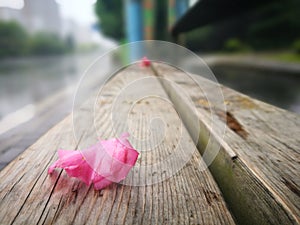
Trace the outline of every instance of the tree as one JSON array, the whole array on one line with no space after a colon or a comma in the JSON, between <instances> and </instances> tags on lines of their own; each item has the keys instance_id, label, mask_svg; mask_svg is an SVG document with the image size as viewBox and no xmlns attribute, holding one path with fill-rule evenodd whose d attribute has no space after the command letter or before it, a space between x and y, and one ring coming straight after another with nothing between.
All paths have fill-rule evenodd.
<instances>
[{"instance_id":1,"label":"tree","mask_svg":"<svg viewBox=\"0 0 300 225\"><path fill-rule=\"evenodd\" d=\"M60 37L55 34L44 32L37 32L30 40L30 53L34 55L46 55L61 54L66 52L67 50L66 44Z\"/></svg>"},{"instance_id":2,"label":"tree","mask_svg":"<svg viewBox=\"0 0 300 225\"><path fill-rule=\"evenodd\" d=\"M246 38L249 43L258 48L284 48L290 46L291 41L292 42L300 36L300 0L285 0L284 4L281 2L275 2L263 8L256 10L253 14L254 21L250 21L248 26L248 30Z\"/></svg>"},{"instance_id":3,"label":"tree","mask_svg":"<svg viewBox=\"0 0 300 225\"><path fill-rule=\"evenodd\" d=\"M123 0L97 0L95 10L98 17L100 21L99 22L99 27L102 32L106 35L120 41L121 40L125 38L125 31L124 12L123 7L124 5Z\"/></svg>"},{"instance_id":4,"label":"tree","mask_svg":"<svg viewBox=\"0 0 300 225\"><path fill-rule=\"evenodd\" d=\"M193 50L210 51L214 51L227 49L231 49L235 45L236 50L238 44L240 49L247 49L249 45L253 50L262 50L289 49L292 43L299 39L300 35L300 0L285 0L283 1L274 1L262 7L260 7L240 15L232 15L232 17L225 20L214 23L187 33L187 46ZM240 43L235 42L238 39ZM205 28L210 27L210 30Z\"/></svg>"},{"instance_id":5,"label":"tree","mask_svg":"<svg viewBox=\"0 0 300 225\"><path fill-rule=\"evenodd\" d=\"M17 23L13 21L9 21L11 22L0 22L0 57L11 56L17 56L25 54L27 50L28 36L28 35L24 29Z\"/></svg>"}]
</instances>

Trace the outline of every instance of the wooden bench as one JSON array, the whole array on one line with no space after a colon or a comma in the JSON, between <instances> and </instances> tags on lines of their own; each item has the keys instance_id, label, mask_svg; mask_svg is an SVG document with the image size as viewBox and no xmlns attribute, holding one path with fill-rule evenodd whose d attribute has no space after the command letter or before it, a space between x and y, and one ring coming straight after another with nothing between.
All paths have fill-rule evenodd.
<instances>
[{"instance_id":1,"label":"wooden bench","mask_svg":"<svg viewBox=\"0 0 300 225\"><path fill-rule=\"evenodd\" d=\"M74 142L71 117L68 117L52 129L3 170L0 174L0 209L1 223L8 224L145 224L235 224L232 216L227 208L220 191L209 170L203 170L204 164L198 151L194 151L192 157L182 169L168 179L170 171L185 157L185 150L197 149L173 107L160 98L150 97L138 102L129 115L130 132L138 139L149 138L147 143L132 141L133 145L141 151L137 164L128 179L132 179L137 183L150 182L151 185L133 186L114 184L101 191L94 191L92 187L88 187L78 180L69 178L65 172L60 171L50 177L47 173L47 169L52 162L57 159L57 148L74 149L79 145L84 145L97 140L91 140L93 136L88 129L80 139L79 143ZM120 73L106 85L99 99L99 110L97 114L95 123L99 125L99 135L105 139L114 136L114 129L122 129L127 124L121 122L113 126L110 115L115 100L124 87L128 86L131 81L145 77L154 77L150 70L136 68L128 68ZM149 125L149 119L162 117L166 126L166 132L164 138L155 146L160 137ZM154 91L167 99L167 95L158 81L151 84ZM134 97L129 94L121 103L123 108L132 105ZM151 165L159 162L160 168L149 167L143 176L135 171L143 171L143 165ZM165 165L160 163L166 161L167 156L174 154L174 150L177 155L177 160ZM183 140L179 147L176 132L181 129ZM150 147L152 151L145 151ZM81 111L85 112L84 105Z\"/></svg>"},{"instance_id":2,"label":"wooden bench","mask_svg":"<svg viewBox=\"0 0 300 225\"><path fill-rule=\"evenodd\" d=\"M174 85L167 84L162 80L156 78L151 70L132 66L123 70L105 85L97 102L95 123L98 135L104 138L115 137L115 133L127 129L132 134L131 143L141 151L138 162L124 182L136 184L148 184L142 186L114 184L101 191L95 191L78 180L70 178L61 169L51 176L47 175L47 167L57 159L57 149L75 149L79 146L86 146L96 142L93 129L87 129L83 118L79 129L83 129L77 143L73 137L71 115L63 120L0 172L0 219L3 224L219 224L299 224L299 148L300 144L299 133L300 121L299 116L249 98L222 86L228 111L215 111L219 119L216 124L226 127L225 137L220 137L211 130L209 106L203 93L199 92L194 83L188 80L180 71L165 65L155 65L158 76L172 81ZM198 151L193 151L192 156L181 170L172 175L183 161L187 159L186 152L196 148L202 153L210 137L222 146L213 163L209 165L209 170L205 170L206 165ZM138 93L146 87L152 89L159 97L153 96L134 102L136 98L134 90L130 88L124 98L124 87L139 87ZM111 112L115 112L116 99L121 99L119 107L121 116L123 108L133 106L125 121L116 115L116 120L111 121ZM191 120L192 116L197 118L201 129L196 147L190 135L194 133L194 123L198 121ZM197 107L196 113L184 94L180 94L175 84L181 85ZM193 77L213 90L215 84L200 77ZM175 161L167 161L170 155L175 155ZM82 113L89 111L84 107L91 103L82 106ZM145 165L161 165L145 168ZM141 85L134 86L136 79Z\"/></svg>"},{"instance_id":3,"label":"wooden bench","mask_svg":"<svg viewBox=\"0 0 300 225\"><path fill-rule=\"evenodd\" d=\"M300 224L300 116L248 97L226 87L221 86L227 108L227 112L215 109L218 118L216 122L218 126L227 126L224 136L212 131L210 110L210 106L204 92L199 91L198 85L191 79L186 79L187 75L180 71L165 65L158 65L157 70L161 78L173 80L173 84L164 84L164 87L186 125L192 133L194 121L189 120L195 113L201 125L201 132L199 136L198 148L202 155L210 136L221 145L221 150L211 165L210 169L220 188L230 209L238 222L242 224ZM216 84L197 76L192 77L208 92L215 92ZM192 106L176 85L178 85L194 100ZM196 113L193 104L197 107Z\"/></svg>"}]
</instances>

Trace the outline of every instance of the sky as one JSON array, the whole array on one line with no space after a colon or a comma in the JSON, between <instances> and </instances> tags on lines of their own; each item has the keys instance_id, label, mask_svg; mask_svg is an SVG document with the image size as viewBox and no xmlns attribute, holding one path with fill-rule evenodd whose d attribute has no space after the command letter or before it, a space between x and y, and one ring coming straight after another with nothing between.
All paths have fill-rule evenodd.
<instances>
[{"instance_id":1,"label":"sky","mask_svg":"<svg viewBox=\"0 0 300 225\"><path fill-rule=\"evenodd\" d=\"M7 7L15 9L22 9L24 6L24 0L0 0L0 7Z\"/></svg>"},{"instance_id":2,"label":"sky","mask_svg":"<svg viewBox=\"0 0 300 225\"><path fill-rule=\"evenodd\" d=\"M94 5L96 2L96 0L55 0L58 5L59 3L59 7L63 18L66 18L71 19L78 23L82 25L89 25L96 22L97 20L96 16L94 12ZM24 6L24 0L0 0L0 7L7 7L15 9L22 9Z\"/></svg>"},{"instance_id":3,"label":"sky","mask_svg":"<svg viewBox=\"0 0 300 225\"><path fill-rule=\"evenodd\" d=\"M82 25L88 25L96 22L97 20L96 16L94 12L94 5L96 2L96 0L55 0L59 5L63 18L66 18L71 19Z\"/></svg>"},{"instance_id":4,"label":"sky","mask_svg":"<svg viewBox=\"0 0 300 225\"><path fill-rule=\"evenodd\" d=\"M62 17L65 18L70 19L74 21L78 24L86 27L90 27L91 24L95 24L97 22L97 18L94 12L94 8L96 1L97 0L55 0L59 5ZM115 42L102 35L95 31L90 34L94 42L101 43L102 46L105 46L109 48L113 47L117 44Z\"/></svg>"},{"instance_id":5,"label":"sky","mask_svg":"<svg viewBox=\"0 0 300 225\"><path fill-rule=\"evenodd\" d=\"M194 5L198 0L190 0L189 3L190 6Z\"/></svg>"}]
</instances>

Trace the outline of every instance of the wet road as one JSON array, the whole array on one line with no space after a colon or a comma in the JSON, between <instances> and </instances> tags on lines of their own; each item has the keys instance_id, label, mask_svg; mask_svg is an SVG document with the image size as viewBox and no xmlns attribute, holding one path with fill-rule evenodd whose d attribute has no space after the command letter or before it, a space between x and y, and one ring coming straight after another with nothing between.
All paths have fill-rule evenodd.
<instances>
[{"instance_id":1,"label":"wet road","mask_svg":"<svg viewBox=\"0 0 300 225\"><path fill-rule=\"evenodd\" d=\"M300 73L297 75L291 75L282 73L278 73L271 71L262 71L255 69L249 69L237 68L233 66L216 66L212 68L212 69L216 77L220 83L233 89L250 96L251 97L276 106L296 113L300 114Z\"/></svg>"},{"instance_id":2,"label":"wet road","mask_svg":"<svg viewBox=\"0 0 300 225\"><path fill-rule=\"evenodd\" d=\"M35 103L53 94L57 91L77 82L89 64L99 55L103 52L96 52L92 54L80 55L73 55L38 58L31 58L12 60L5 60L0 62L0 119L9 113L11 113L29 104Z\"/></svg>"},{"instance_id":3,"label":"wet road","mask_svg":"<svg viewBox=\"0 0 300 225\"><path fill-rule=\"evenodd\" d=\"M105 51L99 51L93 53L81 55L72 55L42 58L19 59L13 60L5 60L0 62L0 158L0 169L2 168L32 144L47 131L66 116L71 113L75 91L80 78L91 63L98 57L102 55Z\"/></svg>"},{"instance_id":4,"label":"wet road","mask_svg":"<svg viewBox=\"0 0 300 225\"><path fill-rule=\"evenodd\" d=\"M202 56L203 60L209 65L219 83L238 91L251 97L287 110L300 114L300 63L289 63L271 60L263 58L254 54L254 55L245 56L233 55L222 55ZM191 68L192 70L196 62L190 62Z\"/></svg>"}]
</instances>

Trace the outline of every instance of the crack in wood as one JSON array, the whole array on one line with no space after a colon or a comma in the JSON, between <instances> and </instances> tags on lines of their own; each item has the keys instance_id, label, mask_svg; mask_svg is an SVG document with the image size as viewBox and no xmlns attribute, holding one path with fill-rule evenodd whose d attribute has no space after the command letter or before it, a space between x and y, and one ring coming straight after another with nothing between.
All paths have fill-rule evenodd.
<instances>
[{"instance_id":1,"label":"crack in wood","mask_svg":"<svg viewBox=\"0 0 300 225\"><path fill-rule=\"evenodd\" d=\"M13 186L9 189L11 190L7 191L1 200L5 199L6 197L15 187L22 179L24 177L25 173L18 179L18 181L17 182L13 184Z\"/></svg>"},{"instance_id":2,"label":"crack in wood","mask_svg":"<svg viewBox=\"0 0 300 225\"><path fill-rule=\"evenodd\" d=\"M52 225L56 219L58 215L58 213L60 210L61 204L62 206L63 194L60 198L59 203L57 207L51 222ZM46 216L43 223L44 224L47 218L47 216ZM50 210L49 208L48 212L48 214Z\"/></svg>"},{"instance_id":3,"label":"crack in wood","mask_svg":"<svg viewBox=\"0 0 300 225\"><path fill-rule=\"evenodd\" d=\"M298 187L293 182L288 180L284 177L282 177L283 183L294 193L299 197L300 195L300 191Z\"/></svg>"},{"instance_id":4,"label":"crack in wood","mask_svg":"<svg viewBox=\"0 0 300 225\"><path fill-rule=\"evenodd\" d=\"M209 190L203 189L204 194L207 201L210 206L211 206L214 201L219 201L221 200L221 196L214 192Z\"/></svg>"},{"instance_id":5,"label":"crack in wood","mask_svg":"<svg viewBox=\"0 0 300 225\"><path fill-rule=\"evenodd\" d=\"M227 111L226 113L220 110L217 110L217 114L222 120L226 122L227 126L233 131L238 134L238 135L244 139L246 139L248 135L248 134L243 127L233 115L233 114Z\"/></svg>"},{"instance_id":6,"label":"crack in wood","mask_svg":"<svg viewBox=\"0 0 300 225\"><path fill-rule=\"evenodd\" d=\"M46 221L49 214L50 210L48 210L45 216L45 220L44 218L42 225L44 225ZM53 221L52 220L52 222L53 222Z\"/></svg>"},{"instance_id":7,"label":"crack in wood","mask_svg":"<svg viewBox=\"0 0 300 225\"><path fill-rule=\"evenodd\" d=\"M18 211L16 215L12 221L11 224L12 225L16 219L19 215L28 199L34 188L39 180L43 173L43 171L42 171L35 181L32 187L26 197L24 202L23 203L21 207Z\"/></svg>"},{"instance_id":8,"label":"crack in wood","mask_svg":"<svg viewBox=\"0 0 300 225\"><path fill-rule=\"evenodd\" d=\"M193 98L194 103L195 101L196 106L199 106L204 109L209 111L212 109L212 112L215 112L219 117L222 121L226 122L226 125L233 131L237 134L244 139L246 139L248 135L248 134L243 127L233 115L230 111L225 112L219 109L213 109L208 100L203 98Z\"/></svg>"},{"instance_id":9,"label":"crack in wood","mask_svg":"<svg viewBox=\"0 0 300 225\"><path fill-rule=\"evenodd\" d=\"M56 187L58 183L59 179L61 176L63 171L61 170L55 182L55 184L54 184L49 196L44 207L40 216L37 223L38 225L41 220L43 216L49 202L52 195L53 195L54 191L54 190Z\"/></svg>"}]
</instances>

